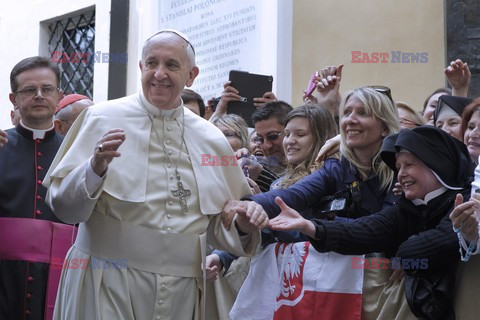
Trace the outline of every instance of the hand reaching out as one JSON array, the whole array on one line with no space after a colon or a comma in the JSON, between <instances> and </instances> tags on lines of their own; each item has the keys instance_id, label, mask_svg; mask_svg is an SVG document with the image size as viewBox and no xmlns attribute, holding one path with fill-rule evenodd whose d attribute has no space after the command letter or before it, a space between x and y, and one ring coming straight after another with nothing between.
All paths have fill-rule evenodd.
<instances>
[{"instance_id":1,"label":"hand reaching out","mask_svg":"<svg viewBox=\"0 0 480 320\"><path fill-rule=\"evenodd\" d=\"M276 217L270 220L269 227L274 230L285 231L299 231L313 238L315 237L316 228L314 224L310 221L304 218L295 210L286 205L280 197L276 197L275 202L281 210L280 214Z\"/></svg>"}]
</instances>

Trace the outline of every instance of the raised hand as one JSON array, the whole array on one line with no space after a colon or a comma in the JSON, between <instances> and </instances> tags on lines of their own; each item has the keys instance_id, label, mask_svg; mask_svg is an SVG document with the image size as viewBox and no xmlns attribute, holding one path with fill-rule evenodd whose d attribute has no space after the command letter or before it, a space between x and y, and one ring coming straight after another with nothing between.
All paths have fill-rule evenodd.
<instances>
[{"instance_id":1,"label":"raised hand","mask_svg":"<svg viewBox=\"0 0 480 320\"><path fill-rule=\"evenodd\" d=\"M266 103L277 101L278 101L278 99L273 92L267 92L261 97L257 97L253 99L255 108L259 108L264 107Z\"/></svg>"},{"instance_id":2,"label":"raised hand","mask_svg":"<svg viewBox=\"0 0 480 320\"><path fill-rule=\"evenodd\" d=\"M317 85L317 96L316 94L317 103L327 108L334 116L338 115L341 98L339 91L341 78L342 77L343 63L337 67L333 66L329 66L325 68L320 70L320 74Z\"/></svg>"},{"instance_id":3,"label":"raised hand","mask_svg":"<svg viewBox=\"0 0 480 320\"><path fill-rule=\"evenodd\" d=\"M471 77L471 73L467 64L468 63L463 63L463 61L459 59L454 60L456 61L452 61L448 67L444 69L445 76L446 76L448 81L452 87L452 94L455 96L462 96L467 97L469 84Z\"/></svg>"},{"instance_id":4,"label":"raised hand","mask_svg":"<svg viewBox=\"0 0 480 320\"><path fill-rule=\"evenodd\" d=\"M120 157L121 153L117 151L120 146L124 141L126 137L123 129L112 129L107 132L96 144L91 164L92 169L97 175L102 176L106 170L110 162L116 157Z\"/></svg>"},{"instance_id":5,"label":"raised hand","mask_svg":"<svg viewBox=\"0 0 480 320\"><path fill-rule=\"evenodd\" d=\"M477 240L478 234L478 218L475 212L475 208L480 208L480 195L475 194L470 201L463 203L463 196L458 193L455 199L454 207L453 211L449 214L450 219L455 230L459 230L465 240L469 243Z\"/></svg>"},{"instance_id":6,"label":"raised hand","mask_svg":"<svg viewBox=\"0 0 480 320\"><path fill-rule=\"evenodd\" d=\"M227 81L224 85L224 90L218 103L215 110L210 119L214 119L219 116L221 116L227 114L228 107L228 103L232 101L239 101L241 100L241 96L239 95L239 91L236 89L231 85L231 81Z\"/></svg>"},{"instance_id":7,"label":"raised hand","mask_svg":"<svg viewBox=\"0 0 480 320\"><path fill-rule=\"evenodd\" d=\"M281 210L280 214L276 217L270 220L269 227L274 230L287 231L299 231L313 238L314 238L316 229L314 224L310 221L304 218L295 210L286 205L280 197L276 197L275 202Z\"/></svg>"}]
</instances>

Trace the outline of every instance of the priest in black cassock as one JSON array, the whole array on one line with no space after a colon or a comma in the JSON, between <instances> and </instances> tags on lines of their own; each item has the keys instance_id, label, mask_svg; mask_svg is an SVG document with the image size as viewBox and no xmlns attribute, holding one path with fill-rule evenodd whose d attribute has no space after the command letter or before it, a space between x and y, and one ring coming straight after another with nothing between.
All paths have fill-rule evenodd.
<instances>
[{"instance_id":1,"label":"priest in black cassock","mask_svg":"<svg viewBox=\"0 0 480 320\"><path fill-rule=\"evenodd\" d=\"M0 133L0 319L51 319L63 259L72 242L74 227L61 223L45 203L46 188L42 186L42 181L62 141L62 137L54 131L53 114L62 95L59 85L60 73L58 67L52 64L49 59L37 56L24 59L15 65L11 72L10 79L11 91L9 98L13 105L20 110L21 120L18 126ZM56 266L49 263L55 262Z\"/></svg>"}]
</instances>

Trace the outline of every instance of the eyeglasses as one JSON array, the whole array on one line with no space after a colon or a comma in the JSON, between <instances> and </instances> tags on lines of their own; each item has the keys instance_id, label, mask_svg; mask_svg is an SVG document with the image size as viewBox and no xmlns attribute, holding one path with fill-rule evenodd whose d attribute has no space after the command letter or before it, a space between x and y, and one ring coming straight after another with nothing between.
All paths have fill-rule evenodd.
<instances>
[{"instance_id":1,"label":"eyeglasses","mask_svg":"<svg viewBox=\"0 0 480 320\"><path fill-rule=\"evenodd\" d=\"M275 133L270 133L266 136L266 140L270 141L268 142L273 142L277 140L282 134L283 136L283 132L277 132ZM264 142L264 137L256 135L258 136L253 139L253 141L256 143L263 144Z\"/></svg>"},{"instance_id":2,"label":"eyeglasses","mask_svg":"<svg viewBox=\"0 0 480 320\"><path fill-rule=\"evenodd\" d=\"M373 89L376 91L385 95L393 102L393 100L391 94L391 89L389 87L378 85L367 86Z\"/></svg>"},{"instance_id":3,"label":"eyeglasses","mask_svg":"<svg viewBox=\"0 0 480 320\"><path fill-rule=\"evenodd\" d=\"M52 96L57 93L60 89L52 86L46 86L41 88L33 87L27 87L21 90L16 91L15 94L20 94L26 97L35 97L38 93L38 91L40 91L42 96Z\"/></svg>"}]
</instances>

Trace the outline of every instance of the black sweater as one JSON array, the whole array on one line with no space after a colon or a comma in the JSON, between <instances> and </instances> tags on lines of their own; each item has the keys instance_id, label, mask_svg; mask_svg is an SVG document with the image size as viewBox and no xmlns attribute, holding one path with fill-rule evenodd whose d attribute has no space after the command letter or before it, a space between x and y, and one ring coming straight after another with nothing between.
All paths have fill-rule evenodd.
<instances>
[{"instance_id":1,"label":"black sweater","mask_svg":"<svg viewBox=\"0 0 480 320\"><path fill-rule=\"evenodd\" d=\"M385 252L388 257L396 257L416 259L428 259L428 270L450 266L459 260L459 245L457 236L453 230L449 215L453 207L455 195L460 192L468 199L470 190L457 191L447 190L446 192L433 199L426 205L415 206L412 202L403 197L395 203L395 205L370 216L360 218L348 223L334 222L328 222L316 219L312 220L316 226L316 239L309 239L316 250L321 252L334 251L343 254L364 254L374 252ZM414 270L404 270L408 273Z\"/></svg>"}]
</instances>

